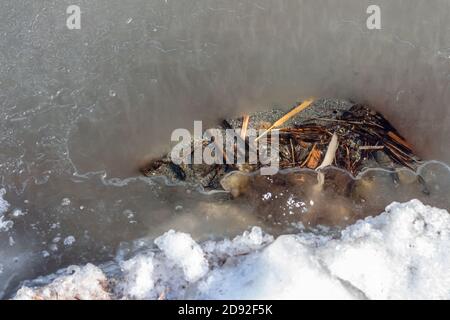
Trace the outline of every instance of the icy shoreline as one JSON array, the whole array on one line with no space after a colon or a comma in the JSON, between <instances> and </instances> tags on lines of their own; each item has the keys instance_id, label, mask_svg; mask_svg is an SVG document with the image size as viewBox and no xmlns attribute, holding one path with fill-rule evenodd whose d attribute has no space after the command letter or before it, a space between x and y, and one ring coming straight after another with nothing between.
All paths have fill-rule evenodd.
<instances>
[{"instance_id":1,"label":"icy shoreline","mask_svg":"<svg viewBox=\"0 0 450 320\"><path fill-rule=\"evenodd\" d=\"M118 259L110 264L98 267L91 264L66 268L53 275L28 282L16 294L15 299L450 299L450 216L447 211L426 206L416 199L404 204L394 203L386 208L386 212L376 217L360 221L342 231L341 236L335 239L309 233L282 236L275 239L257 227L231 240L211 241L196 243L188 234L170 231L154 241L154 248L145 249L128 259Z\"/></svg>"}]
</instances>

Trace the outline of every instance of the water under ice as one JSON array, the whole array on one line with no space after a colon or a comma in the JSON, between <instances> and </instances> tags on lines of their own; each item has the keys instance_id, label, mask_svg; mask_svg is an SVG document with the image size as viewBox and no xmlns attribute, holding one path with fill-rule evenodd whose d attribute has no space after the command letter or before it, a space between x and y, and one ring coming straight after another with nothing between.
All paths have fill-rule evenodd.
<instances>
[{"instance_id":1,"label":"water under ice","mask_svg":"<svg viewBox=\"0 0 450 320\"><path fill-rule=\"evenodd\" d=\"M17 292L15 299L180 299L311 299L315 298L332 299L450 299L450 216L448 211L427 206L416 200L405 203L394 203L387 207L383 214L361 220L345 229L336 237L307 232L291 235L284 235L275 239L257 227L231 240L195 242L189 234L170 231L155 240L152 247L143 239L135 246L140 249L131 254L127 253L118 254L116 261L96 267L91 264L64 269L53 275L28 282Z\"/></svg>"}]
</instances>

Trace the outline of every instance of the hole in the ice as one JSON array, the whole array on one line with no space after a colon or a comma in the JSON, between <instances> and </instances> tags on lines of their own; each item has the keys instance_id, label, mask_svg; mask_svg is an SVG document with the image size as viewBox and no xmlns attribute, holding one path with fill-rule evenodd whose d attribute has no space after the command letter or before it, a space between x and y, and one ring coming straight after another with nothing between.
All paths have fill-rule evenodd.
<instances>
[{"instance_id":1,"label":"hole in the ice","mask_svg":"<svg viewBox=\"0 0 450 320\"><path fill-rule=\"evenodd\" d=\"M317 172L313 170L293 168L282 170L274 176L263 176L256 173L234 173L242 178L244 185L239 191L238 195L231 196L223 191L219 192L220 197L215 200L211 196L214 192L207 192L198 186L197 206L183 205L183 199L177 199L177 203L186 208L185 212L202 211L205 207L201 204L208 201L207 219L212 215L250 215L270 231L278 234L295 231L301 228L312 230L319 226L342 228L367 217L377 215L387 210L386 207L393 202L405 202L416 198L425 204L450 210L450 200L447 196L450 191L450 171L448 166L440 162L432 161L425 163L415 172L409 169L389 170L377 168L364 169L356 178L344 170L332 167L323 170L326 179L322 189L317 189ZM177 212L178 216L183 216L184 212Z\"/></svg>"}]
</instances>

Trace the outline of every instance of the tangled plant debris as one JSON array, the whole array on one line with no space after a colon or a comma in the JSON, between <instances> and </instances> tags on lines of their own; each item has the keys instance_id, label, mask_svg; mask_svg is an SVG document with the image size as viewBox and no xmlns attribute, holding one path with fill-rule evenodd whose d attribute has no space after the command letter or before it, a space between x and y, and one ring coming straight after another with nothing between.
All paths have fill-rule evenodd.
<instances>
[{"instance_id":1,"label":"tangled plant debris","mask_svg":"<svg viewBox=\"0 0 450 320\"><path fill-rule=\"evenodd\" d=\"M278 152L280 169L295 168L305 168L319 170L331 165L349 172L354 176L358 175L363 169L376 167L388 169L393 171L397 168L408 168L415 170L420 163L420 159L413 153L412 147L400 133L379 113L365 106L342 100L319 99L315 101L311 100L306 100L286 114L278 109L246 115L241 118L224 120L219 130L234 129L239 130L247 148L250 144L246 133L248 129L265 130L256 140L260 139L275 130L279 132L279 148ZM221 164L208 165L204 164L176 164L171 161L170 154L160 159L155 159L142 168L141 172L145 175L150 176L160 175L168 177L175 181L182 181L199 185L207 189L223 189L225 184L220 182L227 173L235 171L246 172L254 172L264 166L262 163L252 164L246 159L245 164L230 164L228 160ZM192 141L193 148L203 148L209 143L214 141L202 141L198 143ZM220 146L225 157L226 153L226 146ZM237 149L236 143L232 148Z\"/></svg>"}]
</instances>

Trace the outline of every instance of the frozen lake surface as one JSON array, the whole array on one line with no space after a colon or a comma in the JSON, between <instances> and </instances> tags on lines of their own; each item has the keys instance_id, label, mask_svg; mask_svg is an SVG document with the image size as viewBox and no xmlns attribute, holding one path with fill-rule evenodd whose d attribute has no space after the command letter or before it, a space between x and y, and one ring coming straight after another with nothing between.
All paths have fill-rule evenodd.
<instances>
[{"instance_id":1,"label":"frozen lake surface","mask_svg":"<svg viewBox=\"0 0 450 320\"><path fill-rule=\"evenodd\" d=\"M171 229L189 234L200 247L205 241L231 238L256 225L276 238L283 233L299 233L293 228L277 229L264 223L247 207L228 206L219 195L203 195L180 186L167 187L163 182L140 177L137 168L145 161L167 151L171 132L177 128L191 129L194 120L205 120L205 127L214 125L219 119L279 106L284 108L307 97L338 97L366 103L384 114L414 146L422 159L443 161L426 168L425 178L433 188L428 200L412 188L405 193L387 192L380 187L374 195L381 199L370 211L379 213L392 201L405 202L418 197L424 204L448 210L448 169L443 163L449 163L450 105L450 2L446 0L378 0L382 10L382 29L370 32L366 29L367 4L358 0L323 1L271 0L193 0L188 2L155 0L81 0L81 30L69 30L66 26L68 0L27 1L3 0L0 21L0 185L2 196L0 222L0 297L11 297L24 281L51 274L70 265L101 264L115 259L118 252L137 239L155 239ZM265 250L282 254L282 244L298 236L278 239ZM219 293L206 290L195 293L212 297ZM149 284L148 298L158 294ZM142 265L158 269L144 258ZM209 264L207 274L214 277L215 272ZM360 289L368 297L370 290ZM225 270L220 276L231 277ZM259 266L264 256L254 263Z\"/></svg>"}]
</instances>

